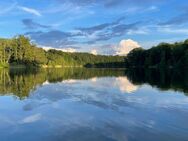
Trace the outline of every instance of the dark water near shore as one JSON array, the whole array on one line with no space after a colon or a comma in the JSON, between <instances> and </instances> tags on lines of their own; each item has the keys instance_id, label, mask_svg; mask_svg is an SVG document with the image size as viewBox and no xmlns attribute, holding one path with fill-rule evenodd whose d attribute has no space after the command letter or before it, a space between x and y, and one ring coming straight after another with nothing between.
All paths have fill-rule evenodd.
<instances>
[{"instance_id":1,"label":"dark water near shore","mask_svg":"<svg viewBox=\"0 0 188 141\"><path fill-rule=\"evenodd\" d=\"M147 70L94 69L60 69L38 70L0 70L0 140L3 141L81 141L188 141L188 75L186 70L157 70L153 69Z\"/></svg>"}]
</instances>

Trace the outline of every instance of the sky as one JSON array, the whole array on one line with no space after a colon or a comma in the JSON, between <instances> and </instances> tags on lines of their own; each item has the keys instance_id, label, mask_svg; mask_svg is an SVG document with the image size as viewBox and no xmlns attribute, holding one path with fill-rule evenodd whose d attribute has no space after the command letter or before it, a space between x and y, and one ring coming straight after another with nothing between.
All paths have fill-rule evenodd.
<instances>
[{"instance_id":1,"label":"sky","mask_svg":"<svg viewBox=\"0 0 188 141\"><path fill-rule=\"evenodd\" d=\"M188 38L188 4L187 0L47 0L8 0L4 1L0 1L0 38L10 38L22 34L29 37L32 42L45 49L55 48L61 50L71 52L90 52L94 54L117 54L121 55L126 54L133 48L138 47L149 48L163 42L170 42L182 41Z\"/></svg>"}]
</instances>

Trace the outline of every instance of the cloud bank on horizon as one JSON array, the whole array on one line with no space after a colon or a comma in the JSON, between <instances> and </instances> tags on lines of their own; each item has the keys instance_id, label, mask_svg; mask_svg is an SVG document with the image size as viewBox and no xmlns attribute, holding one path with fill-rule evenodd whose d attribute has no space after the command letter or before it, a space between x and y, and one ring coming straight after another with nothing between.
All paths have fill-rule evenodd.
<instances>
[{"instance_id":1,"label":"cloud bank on horizon","mask_svg":"<svg viewBox=\"0 0 188 141\"><path fill-rule=\"evenodd\" d=\"M34 0L30 1L20 0L8 0L6 1L0 1L0 27L0 37L11 37L19 34L23 34L29 36L33 42L46 49L51 48L56 48L60 50L69 51L89 52L95 54L111 54L126 55L130 50L141 46L145 48L148 48L161 42L172 42L184 40L187 38L188 32L188 9L187 11L188 4L186 0L140 0L106 0L102 1L94 0L49 0L47 3L46 0Z\"/></svg>"}]
</instances>

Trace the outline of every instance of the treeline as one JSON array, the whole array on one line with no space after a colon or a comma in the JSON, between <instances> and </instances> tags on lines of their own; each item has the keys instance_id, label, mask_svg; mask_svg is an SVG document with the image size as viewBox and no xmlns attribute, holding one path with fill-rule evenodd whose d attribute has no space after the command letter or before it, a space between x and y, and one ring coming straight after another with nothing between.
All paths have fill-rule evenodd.
<instances>
[{"instance_id":1,"label":"treeline","mask_svg":"<svg viewBox=\"0 0 188 141\"><path fill-rule=\"evenodd\" d=\"M120 67L125 66L124 59L124 57L118 56L111 56L99 55L95 55L87 53L70 53L54 50L49 50L47 53L47 61L48 59L47 65L50 66L61 65L66 67L75 66L93 67L102 67L106 68L111 67Z\"/></svg>"},{"instance_id":2,"label":"treeline","mask_svg":"<svg viewBox=\"0 0 188 141\"><path fill-rule=\"evenodd\" d=\"M14 65L15 64L35 65L42 64L46 62L47 62L46 53L43 49L35 47L37 46L33 44L31 44L29 39L23 36L19 36L12 39L0 39L0 62L1 66L7 66L10 64Z\"/></svg>"},{"instance_id":3,"label":"treeline","mask_svg":"<svg viewBox=\"0 0 188 141\"><path fill-rule=\"evenodd\" d=\"M164 67L175 68L175 67L179 68L184 67L188 67L188 40L183 41L185 42L180 42L172 44L166 43L162 43L157 46L153 47L150 49L146 50L142 48L138 48L131 51L127 56L125 60L126 64L126 67Z\"/></svg>"},{"instance_id":4,"label":"treeline","mask_svg":"<svg viewBox=\"0 0 188 141\"><path fill-rule=\"evenodd\" d=\"M28 38L24 36L19 36L12 39L0 39L0 65L1 67L5 67L11 65L42 66L46 66L46 67L50 66L52 67L57 66L62 67L60 66L67 67L75 66L96 67L120 67L124 65L124 57L116 56L95 55L87 53L70 53L54 50L45 51L44 49L40 48L39 48L34 44L32 44Z\"/></svg>"},{"instance_id":5,"label":"treeline","mask_svg":"<svg viewBox=\"0 0 188 141\"><path fill-rule=\"evenodd\" d=\"M142 48L137 48L133 50L126 56L115 56L95 55L87 53L70 53L54 50L45 51L44 49L38 47L30 41L27 37L23 36L18 36L11 39L0 39L0 67L5 67L17 65L44 67L87 67L110 68L121 68L128 67L126 68L135 67L149 67L153 68L162 67L167 67L171 68L180 67L188 67L188 40L181 42L172 44L166 43L162 43L157 46L151 48L146 50Z\"/></svg>"},{"instance_id":6,"label":"treeline","mask_svg":"<svg viewBox=\"0 0 188 141\"><path fill-rule=\"evenodd\" d=\"M38 69L34 68L30 69L27 68L23 69L0 69L0 96L5 95L13 95L21 99L24 99L28 97L32 92L36 90L37 86L41 86L42 85L46 82L52 83L56 83L68 80L80 80L84 79L86 80L98 77L107 77L112 76L110 77L124 76L124 71L120 69L119 70L107 69L95 69L79 68L75 68L55 69Z\"/></svg>"}]
</instances>

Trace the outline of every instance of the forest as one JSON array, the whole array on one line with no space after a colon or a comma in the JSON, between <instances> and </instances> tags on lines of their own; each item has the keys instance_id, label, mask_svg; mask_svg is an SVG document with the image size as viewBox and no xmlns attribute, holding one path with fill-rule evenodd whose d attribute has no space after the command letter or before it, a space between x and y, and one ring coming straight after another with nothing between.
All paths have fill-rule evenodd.
<instances>
[{"instance_id":1,"label":"forest","mask_svg":"<svg viewBox=\"0 0 188 141\"><path fill-rule=\"evenodd\" d=\"M102 68L111 67L120 67L125 66L124 57L118 56L117 56L95 55L87 53L71 53L59 51L53 49L46 51L43 49L38 47L30 41L27 37L21 35L11 39L0 39L0 67L19 66L19 65L33 67L86 67L104 67Z\"/></svg>"},{"instance_id":2,"label":"forest","mask_svg":"<svg viewBox=\"0 0 188 141\"><path fill-rule=\"evenodd\" d=\"M99 55L95 55L87 53L72 53L64 52L53 49L46 51L43 49L38 47L30 41L27 37L21 35L11 39L0 39L0 67L18 66L41 67L84 67L107 68L132 68L136 67L153 68L165 67L170 68L177 68L188 67L188 39L183 42L177 42L172 44L168 43L162 43L149 49L138 48L134 49L130 52L129 52L127 56Z\"/></svg>"},{"instance_id":3,"label":"forest","mask_svg":"<svg viewBox=\"0 0 188 141\"><path fill-rule=\"evenodd\" d=\"M146 50L142 48L138 48L134 49L127 55L125 59L126 67L131 67L131 68L135 67L154 68L181 68L188 67L188 40L183 41L185 42L177 42L172 44L166 43L161 43L158 45Z\"/></svg>"}]
</instances>

